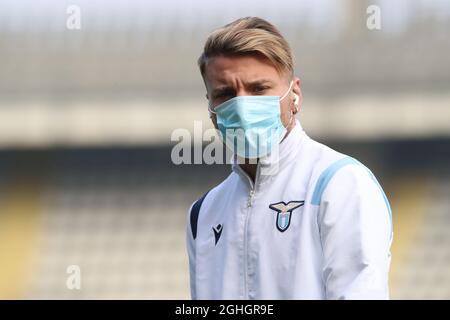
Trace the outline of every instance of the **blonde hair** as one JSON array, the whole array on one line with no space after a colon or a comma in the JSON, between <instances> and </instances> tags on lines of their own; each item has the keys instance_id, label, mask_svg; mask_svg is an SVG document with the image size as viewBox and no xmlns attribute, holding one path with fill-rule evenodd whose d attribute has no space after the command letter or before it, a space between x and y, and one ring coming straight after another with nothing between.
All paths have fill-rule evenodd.
<instances>
[{"instance_id":1,"label":"blonde hair","mask_svg":"<svg viewBox=\"0 0 450 320\"><path fill-rule=\"evenodd\" d=\"M256 17L245 17L230 23L212 32L207 39L202 53L198 60L198 65L203 78L205 75L205 71L208 58L223 55L227 56L259 53L271 61L280 74L286 72L292 76L293 74L293 56L289 45L277 28L266 20Z\"/></svg>"}]
</instances>

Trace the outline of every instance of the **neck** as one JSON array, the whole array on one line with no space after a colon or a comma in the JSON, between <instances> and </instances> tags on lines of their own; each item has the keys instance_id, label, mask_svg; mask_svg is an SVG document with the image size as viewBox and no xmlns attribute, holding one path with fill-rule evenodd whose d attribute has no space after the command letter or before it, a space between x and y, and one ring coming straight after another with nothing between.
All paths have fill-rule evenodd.
<instances>
[{"instance_id":1,"label":"neck","mask_svg":"<svg viewBox=\"0 0 450 320\"><path fill-rule=\"evenodd\" d=\"M253 180L251 181L255 182L257 168L257 164L252 164L244 163L239 165L243 170L244 172L248 174L248 176Z\"/></svg>"}]
</instances>

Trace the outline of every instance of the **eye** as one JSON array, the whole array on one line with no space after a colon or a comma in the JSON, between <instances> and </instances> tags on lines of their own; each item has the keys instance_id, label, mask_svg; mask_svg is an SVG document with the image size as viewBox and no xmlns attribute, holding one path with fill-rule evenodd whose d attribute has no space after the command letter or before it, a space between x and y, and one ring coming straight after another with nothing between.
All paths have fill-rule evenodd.
<instances>
[{"instance_id":1,"label":"eye","mask_svg":"<svg viewBox=\"0 0 450 320\"><path fill-rule=\"evenodd\" d=\"M261 85L260 85L253 87L253 92L256 93L262 94L263 93L269 89L270 89L270 87Z\"/></svg>"},{"instance_id":2,"label":"eye","mask_svg":"<svg viewBox=\"0 0 450 320\"><path fill-rule=\"evenodd\" d=\"M230 98L235 95L235 94L234 90L230 89L226 89L224 90L220 90L213 94L213 99L218 99L222 100Z\"/></svg>"},{"instance_id":3,"label":"eye","mask_svg":"<svg viewBox=\"0 0 450 320\"><path fill-rule=\"evenodd\" d=\"M214 98L223 98L229 96L229 93L224 92L216 94Z\"/></svg>"}]
</instances>

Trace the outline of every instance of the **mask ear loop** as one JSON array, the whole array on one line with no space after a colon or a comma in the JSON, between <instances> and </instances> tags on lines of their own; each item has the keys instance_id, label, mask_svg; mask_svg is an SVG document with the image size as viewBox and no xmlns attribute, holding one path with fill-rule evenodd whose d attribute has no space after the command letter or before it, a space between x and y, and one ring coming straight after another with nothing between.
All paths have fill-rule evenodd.
<instances>
[{"instance_id":1,"label":"mask ear loop","mask_svg":"<svg viewBox=\"0 0 450 320\"><path fill-rule=\"evenodd\" d=\"M209 103L208 101L208 108L209 114L209 118L211 118L214 116L212 115L217 113L216 112L212 110L211 105L210 101Z\"/></svg>"},{"instance_id":2,"label":"mask ear loop","mask_svg":"<svg viewBox=\"0 0 450 320\"><path fill-rule=\"evenodd\" d=\"M291 89L293 84L293 80L291 80L289 87L285 94L280 98L280 101L284 99L289 93ZM295 118L294 114L291 109L289 124L288 123L288 127L289 127ZM297 106L298 102L297 94L294 103ZM296 107L297 108L298 110L298 107Z\"/></svg>"},{"instance_id":3,"label":"mask ear loop","mask_svg":"<svg viewBox=\"0 0 450 320\"><path fill-rule=\"evenodd\" d=\"M211 105L212 104L208 103L208 111L213 114L217 114L216 113L215 111L211 109Z\"/></svg>"},{"instance_id":4,"label":"mask ear loop","mask_svg":"<svg viewBox=\"0 0 450 320\"><path fill-rule=\"evenodd\" d=\"M282 101L289 93L291 89L293 84L293 80L291 80L289 87L285 94L280 98L280 101Z\"/></svg>"}]
</instances>

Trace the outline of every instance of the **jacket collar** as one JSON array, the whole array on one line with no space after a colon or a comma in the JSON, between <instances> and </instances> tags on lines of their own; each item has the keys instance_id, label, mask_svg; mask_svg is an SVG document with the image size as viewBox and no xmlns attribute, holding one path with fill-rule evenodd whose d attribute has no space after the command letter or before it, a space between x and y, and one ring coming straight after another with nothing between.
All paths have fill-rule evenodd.
<instances>
[{"instance_id":1,"label":"jacket collar","mask_svg":"<svg viewBox=\"0 0 450 320\"><path fill-rule=\"evenodd\" d=\"M252 180L249 176L240 166L237 162L236 155L233 155L232 162L232 170L240 176L246 181L250 183L251 187L257 187L270 181L295 159L299 151L301 143L306 135L299 121L296 118L296 124L278 146L278 148L275 148L272 153L259 159L257 166L257 170L254 184Z\"/></svg>"}]
</instances>

